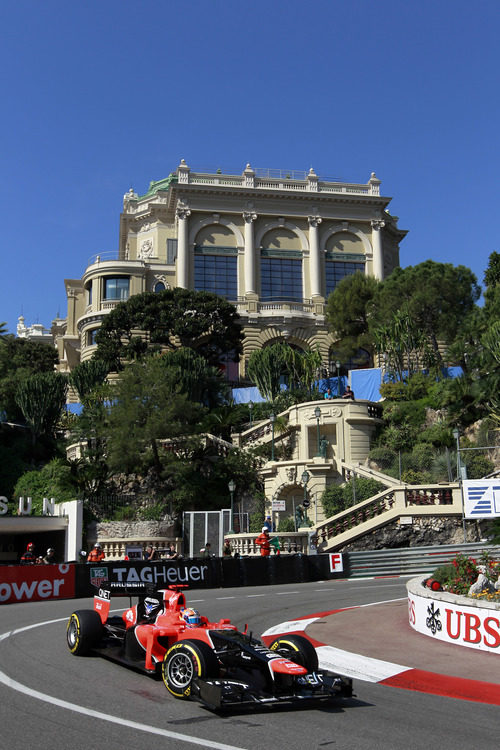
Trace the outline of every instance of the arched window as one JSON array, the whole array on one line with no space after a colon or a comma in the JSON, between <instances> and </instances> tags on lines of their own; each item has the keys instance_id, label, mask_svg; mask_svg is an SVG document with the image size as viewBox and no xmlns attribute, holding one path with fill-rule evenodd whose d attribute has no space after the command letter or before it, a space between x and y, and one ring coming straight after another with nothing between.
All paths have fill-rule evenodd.
<instances>
[{"instance_id":1,"label":"arched window","mask_svg":"<svg viewBox=\"0 0 500 750\"><path fill-rule=\"evenodd\" d=\"M267 232L262 240L261 255L261 300L303 301L302 251L299 238L296 234L288 229L283 227Z\"/></svg>"},{"instance_id":2,"label":"arched window","mask_svg":"<svg viewBox=\"0 0 500 750\"><path fill-rule=\"evenodd\" d=\"M325 269L325 289L326 297L333 292L340 281L347 276L352 275L358 271L365 273L365 259L363 243L358 236L350 232L337 232L329 237L326 244Z\"/></svg>"},{"instance_id":3,"label":"arched window","mask_svg":"<svg viewBox=\"0 0 500 750\"><path fill-rule=\"evenodd\" d=\"M154 290L153 288L154 293L158 293L165 290L166 288L164 283L160 281L154 285Z\"/></svg>"},{"instance_id":4,"label":"arched window","mask_svg":"<svg viewBox=\"0 0 500 750\"><path fill-rule=\"evenodd\" d=\"M220 225L211 225L202 229L197 235L194 253L194 287L196 291L205 291L212 292L233 301L237 300L237 249L234 234L227 227Z\"/></svg>"}]
</instances>

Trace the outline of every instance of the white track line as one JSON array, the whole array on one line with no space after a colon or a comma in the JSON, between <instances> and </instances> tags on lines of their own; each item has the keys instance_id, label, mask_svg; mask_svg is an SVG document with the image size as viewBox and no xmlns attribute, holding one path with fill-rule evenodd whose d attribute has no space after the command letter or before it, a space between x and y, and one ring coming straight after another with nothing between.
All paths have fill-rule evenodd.
<instances>
[{"instance_id":1,"label":"white track line","mask_svg":"<svg viewBox=\"0 0 500 750\"><path fill-rule=\"evenodd\" d=\"M204 738L200 738L175 732L161 728L128 720L124 718L110 715L71 703L34 690L14 680L0 670L0 683L25 695L66 710L115 724L151 734L170 738L182 742L186 742L208 748L213 748L217 750L245 750L236 746L212 741ZM5 633L0 635L0 642L4 642L11 636L33 628L67 620L67 618L61 618L55 620L46 621Z\"/></svg>"}]
</instances>

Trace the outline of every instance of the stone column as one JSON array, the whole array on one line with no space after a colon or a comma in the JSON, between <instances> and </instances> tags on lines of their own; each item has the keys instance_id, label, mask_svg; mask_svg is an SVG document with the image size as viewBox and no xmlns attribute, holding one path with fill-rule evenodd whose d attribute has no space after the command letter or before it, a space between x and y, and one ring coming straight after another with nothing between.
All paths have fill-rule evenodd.
<instances>
[{"instance_id":1,"label":"stone column","mask_svg":"<svg viewBox=\"0 0 500 750\"><path fill-rule=\"evenodd\" d=\"M309 257L309 270L311 297L321 296L321 268L319 242L319 236L318 227L322 220L319 216L308 216L309 228L309 244L310 248Z\"/></svg>"},{"instance_id":2,"label":"stone column","mask_svg":"<svg viewBox=\"0 0 500 750\"><path fill-rule=\"evenodd\" d=\"M178 223L178 242L177 265L177 286L186 289L188 288L189 259L188 236L188 218L191 212L189 208L178 205L176 212Z\"/></svg>"},{"instance_id":3,"label":"stone column","mask_svg":"<svg viewBox=\"0 0 500 750\"><path fill-rule=\"evenodd\" d=\"M252 211L247 211L243 213L243 218L245 223L244 242L245 240L244 259L245 289L245 294L256 294L256 266L254 240L254 229L253 224L257 218L257 214Z\"/></svg>"},{"instance_id":4,"label":"stone column","mask_svg":"<svg viewBox=\"0 0 500 750\"><path fill-rule=\"evenodd\" d=\"M376 279L383 280L384 276L383 263L382 242L381 237L381 229L385 226L385 222L381 220L371 220L372 234L373 260L373 274Z\"/></svg>"}]
</instances>

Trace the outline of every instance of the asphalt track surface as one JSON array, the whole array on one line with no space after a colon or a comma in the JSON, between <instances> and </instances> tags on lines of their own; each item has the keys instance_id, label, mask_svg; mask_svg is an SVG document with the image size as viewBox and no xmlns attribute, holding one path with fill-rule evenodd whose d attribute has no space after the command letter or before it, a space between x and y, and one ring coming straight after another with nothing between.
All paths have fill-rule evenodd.
<instances>
[{"instance_id":1,"label":"asphalt track surface","mask_svg":"<svg viewBox=\"0 0 500 750\"><path fill-rule=\"evenodd\" d=\"M481 696L466 700L391 686L378 681L370 669L355 680L355 697L332 705L302 710L263 710L220 717L193 702L179 702L169 696L162 683L97 657L73 658L65 644L66 619L73 609L91 607L91 600L4 605L0 610L0 748L7 750L65 750L161 748L218 748L232 750L263 748L354 750L378 748L389 750L438 747L447 750L488 750L499 747L500 714L498 705L482 702ZM313 618L305 633L319 644L333 639L339 652L352 654L351 664L358 670L363 658L408 667L424 653L422 639L429 640L411 630L402 614L406 609L405 579L364 581L331 581L273 587L203 590L189 592L187 601L212 619L227 616L241 628L247 621L255 636L297 618ZM449 661L448 678L464 679L457 672L469 673L469 660L486 656L461 647L452 647L453 653L430 657L437 674ZM490 655L489 677L495 673L496 654ZM129 600L119 599L111 605L124 609ZM345 611L322 616L335 610Z\"/></svg>"}]
</instances>

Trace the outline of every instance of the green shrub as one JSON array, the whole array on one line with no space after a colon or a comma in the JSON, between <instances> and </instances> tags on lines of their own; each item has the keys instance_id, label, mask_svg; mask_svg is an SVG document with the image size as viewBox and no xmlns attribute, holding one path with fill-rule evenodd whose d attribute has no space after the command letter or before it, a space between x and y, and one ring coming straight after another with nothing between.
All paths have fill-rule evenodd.
<instances>
[{"instance_id":1,"label":"green shrub","mask_svg":"<svg viewBox=\"0 0 500 750\"><path fill-rule=\"evenodd\" d=\"M383 398L392 401L405 401L408 397L408 393L407 384L401 381L394 383L382 383L379 389L380 394Z\"/></svg>"},{"instance_id":2,"label":"green shrub","mask_svg":"<svg viewBox=\"0 0 500 750\"><path fill-rule=\"evenodd\" d=\"M403 470L401 478L403 483L414 485L418 485L425 484L429 481L428 474L414 469L408 469L404 471Z\"/></svg>"},{"instance_id":3,"label":"green shrub","mask_svg":"<svg viewBox=\"0 0 500 750\"><path fill-rule=\"evenodd\" d=\"M42 513L44 497L50 498L54 497L57 503L73 500L76 496L76 491L72 485L70 468L65 461L55 458L38 470L25 472L18 480L14 489L14 497L32 497L32 510L36 513Z\"/></svg>"},{"instance_id":4,"label":"green shrub","mask_svg":"<svg viewBox=\"0 0 500 750\"><path fill-rule=\"evenodd\" d=\"M278 533L286 533L295 532L295 522L293 516L289 516L284 518L280 518L278 526Z\"/></svg>"},{"instance_id":5,"label":"green shrub","mask_svg":"<svg viewBox=\"0 0 500 750\"><path fill-rule=\"evenodd\" d=\"M344 510L345 506L345 500L343 492L343 486L332 484L327 486L321 497L322 506L326 517L330 517Z\"/></svg>"},{"instance_id":6,"label":"green shrub","mask_svg":"<svg viewBox=\"0 0 500 750\"><path fill-rule=\"evenodd\" d=\"M380 439L391 449L396 452L400 451L411 450L418 432L418 429L408 424L394 425L390 424L383 432Z\"/></svg>"},{"instance_id":7,"label":"green shrub","mask_svg":"<svg viewBox=\"0 0 500 750\"><path fill-rule=\"evenodd\" d=\"M437 568L432 574L432 578L440 583L443 587L447 587L454 578L456 573L455 567L451 564L444 564Z\"/></svg>"},{"instance_id":8,"label":"green shrub","mask_svg":"<svg viewBox=\"0 0 500 750\"><path fill-rule=\"evenodd\" d=\"M129 506L125 506L116 509L113 513L110 520L117 521L127 521L136 519L136 512L135 508Z\"/></svg>"},{"instance_id":9,"label":"green shrub","mask_svg":"<svg viewBox=\"0 0 500 750\"><path fill-rule=\"evenodd\" d=\"M397 458L397 452L386 446L379 446L372 449L369 454L369 459L375 462L383 470L389 469L393 465Z\"/></svg>"},{"instance_id":10,"label":"green shrub","mask_svg":"<svg viewBox=\"0 0 500 750\"><path fill-rule=\"evenodd\" d=\"M415 463L416 468L420 470L429 470L436 455L436 451L432 445L425 443L419 443L413 449L411 455Z\"/></svg>"},{"instance_id":11,"label":"green shrub","mask_svg":"<svg viewBox=\"0 0 500 750\"><path fill-rule=\"evenodd\" d=\"M469 479L480 479L491 473L495 468L493 463L485 455L478 451L470 451L465 454L461 452L461 459L467 468L467 475Z\"/></svg>"},{"instance_id":12,"label":"green shrub","mask_svg":"<svg viewBox=\"0 0 500 750\"><path fill-rule=\"evenodd\" d=\"M417 372L410 377L408 383L408 399L414 401L426 397L433 382L433 379L421 372Z\"/></svg>"},{"instance_id":13,"label":"green shrub","mask_svg":"<svg viewBox=\"0 0 500 750\"><path fill-rule=\"evenodd\" d=\"M373 479L359 478L355 478L355 493L352 480L342 485L329 485L322 494L321 501L326 517L330 517L346 509L383 491L384 487L382 484Z\"/></svg>"},{"instance_id":14,"label":"green shrub","mask_svg":"<svg viewBox=\"0 0 500 750\"><path fill-rule=\"evenodd\" d=\"M138 519L148 521L161 521L165 517L167 510L163 503L154 503L156 504L149 505L149 504L140 508L137 514Z\"/></svg>"},{"instance_id":15,"label":"green shrub","mask_svg":"<svg viewBox=\"0 0 500 750\"><path fill-rule=\"evenodd\" d=\"M417 437L417 441L420 443L429 443L437 447L445 447L452 448L455 444L455 440L452 434L452 429L443 422L439 421L421 431Z\"/></svg>"},{"instance_id":16,"label":"green shrub","mask_svg":"<svg viewBox=\"0 0 500 750\"><path fill-rule=\"evenodd\" d=\"M384 413L384 419L395 425L403 425L407 424L420 429L425 422L426 418L426 403L422 400L417 401L406 401L390 403L385 406Z\"/></svg>"},{"instance_id":17,"label":"green shrub","mask_svg":"<svg viewBox=\"0 0 500 750\"><path fill-rule=\"evenodd\" d=\"M347 508L353 505L368 499L382 492L385 488L383 485L375 480L361 477L356 477L345 484L342 488L345 501L345 507Z\"/></svg>"}]
</instances>

